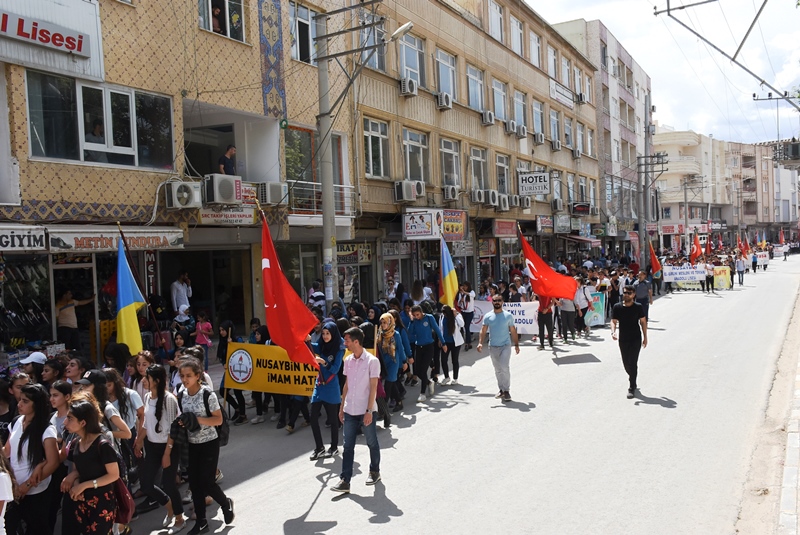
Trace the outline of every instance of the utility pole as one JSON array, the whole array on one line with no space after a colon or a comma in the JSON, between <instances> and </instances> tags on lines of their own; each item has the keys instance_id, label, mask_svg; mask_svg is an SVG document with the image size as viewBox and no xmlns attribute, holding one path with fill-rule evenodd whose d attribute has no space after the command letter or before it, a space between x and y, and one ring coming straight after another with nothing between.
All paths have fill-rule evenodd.
<instances>
[{"instance_id":1,"label":"utility pole","mask_svg":"<svg viewBox=\"0 0 800 535\"><path fill-rule=\"evenodd\" d=\"M637 156L637 169L638 185L637 189L638 211L638 231L640 246L639 262L641 266L645 266L649 257L645 249L644 244L649 242L649 236L646 228L647 223L650 219L649 212L651 179L651 175L655 170L655 165L659 166L658 173L658 177L667 170L663 167L668 161L665 153L660 152L652 155ZM649 144L645 145L649 150Z\"/></svg>"}]
</instances>

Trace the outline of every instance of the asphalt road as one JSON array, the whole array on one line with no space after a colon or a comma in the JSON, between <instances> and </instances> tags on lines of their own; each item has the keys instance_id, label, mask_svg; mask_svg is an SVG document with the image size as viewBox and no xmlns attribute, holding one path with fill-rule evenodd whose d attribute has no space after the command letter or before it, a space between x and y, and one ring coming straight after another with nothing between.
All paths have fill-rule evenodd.
<instances>
[{"instance_id":1,"label":"asphalt road","mask_svg":"<svg viewBox=\"0 0 800 535\"><path fill-rule=\"evenodd\" d=\"M222 450L223 489L235 500L237 519L227 528L216 505L209 507L212 533L308 535L322 533L440 534L733 534L758 424L762 420L776 362L798 290L800 258L774 262L767 271L745 277L745 287L710 296L690 291L660 298L652 305L649 344L640 356L640 392L634 400L626 400L627 379L609 329L597 329L589 340L543 352L530 345L512 358L511 404L493 399L497 389L490 359L473 350L462 355L461 386L440 388L429 402L415 404L416 393L409 392L404 413L395 414L390 430L379 429L382 482L374 487L364 486L369 455L362 437L356 449L356 466L351 495L339 496L329 490L337 481L342 457L314 462L307 460L314 444L309 428L299 428L292 436L269 423L234 427L229 445ZM131 525L136 533L166 533L160 527L163 512L147 513Z\"/></svg>"}]
</instances>

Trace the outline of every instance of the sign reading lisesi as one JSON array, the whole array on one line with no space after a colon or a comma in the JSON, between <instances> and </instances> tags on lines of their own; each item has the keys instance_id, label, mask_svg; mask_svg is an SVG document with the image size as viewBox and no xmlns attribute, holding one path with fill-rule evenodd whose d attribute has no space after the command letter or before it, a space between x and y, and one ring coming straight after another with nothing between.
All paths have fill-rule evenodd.
<instances>
[{"instance_id":1,"label":"sign reading lisesi","mask_svg":"<svg viewBox=\"0 0 800 535\"><path fill-rule=\"evenodd\" d=\"M63 52L90 58L89 35L45 21L30 17L26 17L5 11L0 11L0 36L7 37L13 39Z\"/></svg>"}]
</instances>

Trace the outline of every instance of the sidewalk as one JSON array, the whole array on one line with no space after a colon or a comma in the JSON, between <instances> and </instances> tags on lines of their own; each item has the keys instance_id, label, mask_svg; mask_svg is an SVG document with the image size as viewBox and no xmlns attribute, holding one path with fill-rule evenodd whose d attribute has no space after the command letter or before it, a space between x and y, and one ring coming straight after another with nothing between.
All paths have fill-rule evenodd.
<instances>
[{"instance_id":1,"label":"sidewalk","mask_svg":"<svg viewBox=\"0 0 800 535\"><path fill-rule=\"evenodd\" d=\"M794 385L794 393L790 416L787 425L787 437L780 499L779 520L777 533L781 535L798 535L798 473L800 469L800 362L798 364Z\"/></svg>"}]
</instances>

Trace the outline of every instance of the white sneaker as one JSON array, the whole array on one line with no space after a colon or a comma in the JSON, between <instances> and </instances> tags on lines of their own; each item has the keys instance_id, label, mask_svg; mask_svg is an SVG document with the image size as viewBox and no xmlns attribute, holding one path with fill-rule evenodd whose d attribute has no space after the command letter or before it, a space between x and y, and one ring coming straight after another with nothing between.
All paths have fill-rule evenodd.
<instances>
[{"instance_id":1,"label":"white sneaker","mask_svg":"<svg viewBox=\"0 0 800 535\"><path fill-rule=\"evenodd\" d=\"M458 381L456 379L452 379L450 382L450 385L456 386L454 385L459 385Z\"/></svg>"},{"instance_id":2,"label":"white sneaker","mask_svg":"<svg viewBox=\"0 0 800 535\"><path fill-rule=\"evenodd\" d=\"M193 503L192 502L192 495L191 490L187 490L184 495L182 499L182 503L187 504Z\"/></svg>"},{"instance_id":3,"label":"white sneaker","mask_svg":"<svg viewBox=\"0 0 800 535\"><path fill-rule=\"evenodd\" d=\"M278 421L279 417L279 415L275 414L269 420L273 422Z\"/></svg>"},{"instance_id":4,"label":"white sneaker","mask_svg":"<svg viewBox=\"0 0 800 535\"><path fill-rule=\"evenodd\" d=\"M256 405L256 404L255 400L251 399L250 401L246 402L246 407L251 408L255 407Z\"/></svg>"},{"instance_id":5,"label":"white sneaker","mask_svg":"<svg viewBox=\"0 0 800 535\"><path fill-rule=\"evenodd\" d=\"M434 391L435 383L436 382L432 381L429 384L428 389L429 395L432 396L434 395Z\"/></svg>"},{"instance_id":6,"label":"white sneaker","mask_svg":"<svg viewBox=\"0 0 800 535\"><path fill-rule=\"evenodd\" d=\"M439 383L443 386L447 385L451 383L451 379L448 377L446 377Z\"/></svg>"},{"instance_id":7,"label":"white sneaker","mask_svg":"<svg viewBox=\"0 0 800 535\"><path fill-rule=\"evenodd\" d=\"M417 400L417 402L422 402L426 401L427 398L426 397L424 394L420 394Z\"/></svg>"},{"instance_id":8,"label":"white sneaker","mask_svg":"<svg viewBox=\"0 0 800 535\"><path fill-rule=\"evenodd\" d=\"M266 420L265 419L263 416L257 416L252 419L251 419L250 423L254 425L262 423Z\"/></svg>"}]
</instances>

